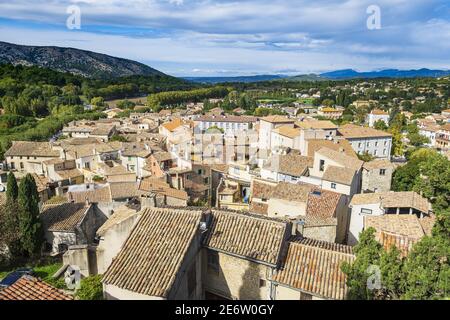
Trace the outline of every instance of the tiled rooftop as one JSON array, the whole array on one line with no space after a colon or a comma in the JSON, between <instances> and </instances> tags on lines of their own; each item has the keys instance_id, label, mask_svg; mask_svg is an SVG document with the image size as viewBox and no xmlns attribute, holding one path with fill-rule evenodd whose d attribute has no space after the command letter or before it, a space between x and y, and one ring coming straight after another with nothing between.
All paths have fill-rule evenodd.
<instances>
[{"instance_id":1,"label":"tiled rooftop","mask_svg":"<svg viewBox=\"0 0 450 320\"><path fill-rule=\"evenodd\" d=\"M340 269L343 262L352 262L355 257L351 252L351 248L346 246L335 244L326 243L321 241L306 239L294 239L290 242L286 259L281 270L274 275L273 280L278 283L283 284L306 293L320 296L326 299L345 299L347 291L346 280L346 276Z\"/></svg>"},{"instance_id":2,"label":"tiled rooftop","mask_svg":"<svg viewBox=\"0 0 450 320\"><path fill-rule=\"evenodd\" d=\"M43 223L45 229L50 231L57 232L75 232L76 227L81 223L85 216L90 206L87 206L83 203L63 203L65 204L48 205L44 206L40 217Z\"/></svg>"},{"instance_id":3,"label":"tiled rooftop","mask_svg":"<svg viewBox=\"0 0 450 320\"><path fill-rule=\"evenodd\" d=\"M213 210L211 223L208 234L204 242L205 246L210 249L219 251L249 259L259 261L271 265L277 265L279 261L281 248L286 235L287 223L274 219L265 218L261 216L248 214Z\"/></svg>"},{"instance_id":4,"label":"tiled rooftop","mask_svg":"<svg viewBox=\"0 0 450 320\"><path fill-rule=\"evenodd\" d=\"M73 298L54 287L36 278L29 276L24 276L21 278L12 285L0 291L0 300L73 300Z\"/></svg>"},{"instance_id":5,"label":"tiled rooftop","mask_svg":"<svg viewBox=\"0 0 450 320\"><path fill-rule=\"evenodd\" d=\"M183 262L187 251L199 229L199 225L202 218L202 211L176 209L150 208L144 210L139 221L124 244L121 250L104 275L103 279L104 283L145 295L161 297L167 297Z\"/></svg>"}]
</instances>

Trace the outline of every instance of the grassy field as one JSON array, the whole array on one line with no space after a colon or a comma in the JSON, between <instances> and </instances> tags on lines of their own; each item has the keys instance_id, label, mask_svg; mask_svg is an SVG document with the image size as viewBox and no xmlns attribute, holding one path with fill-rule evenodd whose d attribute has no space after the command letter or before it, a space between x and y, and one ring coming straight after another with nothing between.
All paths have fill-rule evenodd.
<instances>
[{"instance_id":1,"label":"grassy field","mask_svg":"<svg viewBox=\"0 0 450 320\"><path fill-rule=\"evenodd\" d=\"M136 98L131 98L126 100L136 103L136 105L146 105L147 99L147 97L140 97ZM109 106L111 108L115 108L117 107L117 103L121 101L124 101L125 99L118 99L116 100L111 100L105 101Z\"/></svg>"},{"instance_id":2,"label":"grassy field","mask_svg":"<svg viewBox=\"0 0 450 320\"><path fill-rule=\"evenodd\" d=\"M53 263L55 264L39 265L32 268L35 276L52 285L58 288L65 288L64 279L53 279L52 277L63 265L59 263ZM22 268L26 268L31 266L21 266L23 267L12 268L14 269L4 271L0 271L0 279L2 279L15 270Z\"/></svg>"},{"instance_id":3,"label":"grassy field","mask_svg":"<svg viewBox=\"0 0 450 320\"><path fill-rule=\"evenodd\" d=\"M297 101L297 102L308 105L312 105L314 101L314 98L299 98Z\"/></svg>"},{"instance_id":4,"label":"grassy field","mask_svg":"<svg viewBox=\"0 0 450 320\"><path fill-rule=\"evenodd\" d=\"M290 98L278 99L266 99L262 98L264 99L258 99L257 102L265 104L269 103L276 104L281 104L293 102L297 99Z\"/></svg>"}]
</instances>

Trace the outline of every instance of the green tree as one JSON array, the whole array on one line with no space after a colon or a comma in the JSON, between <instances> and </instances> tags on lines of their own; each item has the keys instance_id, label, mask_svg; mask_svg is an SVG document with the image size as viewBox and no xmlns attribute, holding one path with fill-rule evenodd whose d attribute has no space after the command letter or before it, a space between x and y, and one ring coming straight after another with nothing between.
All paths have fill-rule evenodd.
<instances>
[{"instance_id":1,"label":"green tree","mask_svg":"<svg viewBox=\"0 0 450 320\"><path fill-rule=\"evenodd\" d=\"M450 236L448 233L446 237L442 237L438 235L423 238L420 242L415 245L409 255L405 264L404 271L406 275L405 292L403 298L408 299L423 300L428 299L448 299L450 295Z\"/></svg>"},{"instance_id":2,"label":"green tree","mask_svg":"<svg viewBox=\"0 0 450 320\"><path fill-rule=\"evenodd\" d=\"M97 107L101 107L105 106L105 102L103 97L95 97L91 99L91 103L92 105Z\"/></svg>"},{"instance_id":3,"label":"green tree","mask_svg":"<svg viewBox=\"0 0 450 320\"><path fill-rule=\"evenodd\" d=\"M76 293L76 297L81 300L103 300L103 287L101 282L102 276L100 275L93 276L87 277L81 280L81 284L80 289L78 289Z\"/></svg>"},{"instance_id":4,"label":"green tree","mask_svg":"<svg viewBox=\"0 0 450 320\"><path fill-rule=\"evenodd\" d=\"M20 182L18 195L19 213L19 224L21 236L20 242L22 251L28 256L32 256L40 252L43 242L43 231L39 217L39 209L38 205L39 201L39 197L35 181L31 174L27 174Z\"/></svg>"},{"instance_id":5,"label":"green tree","mask_svg":"<svg viewBox=\"0 0 450 320\"><path fill-rule=\"evenodd\" d=\"M380 130L384 131L388 129L388 127L385 122L386 121L380 120L379 120L374 123L374 129Z\"/></svg>"},{"instance_id":6,"label":"green tree","mask_svg":"<svg viewBox=\"0 0 450 320\"><path fill-rule=\"evenodd\" d=\"M18 188L17 181L14 174L11 171L8 175L7 180L7 189L6 194L8 203L9 202L16 202L16 201L18 197Z\"/></svg>"},{"instance_id":7,"label":"green tree","mask_svg":"<svg viewBox=\"0 0 450 320\"><path fill-rule=\"evenodd\" d=\"M335 101L330 99L326 99L322 101L322 103L324 106L331 107L335 105Z\"/></svg>"},{"instance_id":8,"label":"green tree","mask_svg":"<svg viewBox=\"0 0 450 320\"><path fill-rule=\"evenodd\" d=\"M15 202L7 201L7 203L0 206L0 245L6 245L8 248L11 255L14 256L20 252L20 232L18 216L18 204ZM0 251L0 256L3 254ZM2 260L0 257L0 261Z\"/></svg>"},{"instance_id":9,"label":"green tree","mask_svg":"<svg viewBox=\"0 0 450 320\"><path fill-rule=\"evenodd\" d=\"M375 157L374 156L370 154L367 151L363 154L358 154L358 158L362 161L367 162L369 162L375 159Z\"/></svg>"},{"instance_id":10,"label":"green tree","mask_svg":"<svg viewBox=\"0 0 450 320\"><path fill-rule=\"evenodd\" d=\"M354 251L356 258L353 263L348 263L344 262L341 267L342 270L347 277L348 294L348 298L352 300L371 300L375 298L375 291L369 289L367 285L369 278L371 275L369 271L371 266L379 266L382 249L380 245L375 238L375 228L369 228L361 232L359 238L359 243L354 247Z\"/></svg>"}]
</instances>

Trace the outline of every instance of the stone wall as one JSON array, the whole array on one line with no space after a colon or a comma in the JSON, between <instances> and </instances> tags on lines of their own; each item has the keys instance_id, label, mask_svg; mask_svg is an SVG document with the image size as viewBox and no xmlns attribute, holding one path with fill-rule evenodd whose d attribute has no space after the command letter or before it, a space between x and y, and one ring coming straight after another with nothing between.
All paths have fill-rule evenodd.
<instances>
[{"instance_id":1,"label":"stone wall","mask_svg":"<svg viewBox=\"0 0 450 320\"><path fill-rule=\"evenodd\" d=\"M364 169L362 176L362 192L386 192L390 191L392 178L393 170L392 168L385 168L385 175L380 175L380 169L374 169L370 170Z\"/></svg>"},{"instance_id":2,"label":"stone wall","mask_svg":"<svg viewBox=\"0 0 450 320\"><path fill-rule=\"evenodd\" d=\"M250 300L265 300L269 299L270 285L268 279L271 271L270 267L252 262L247 260L222 253L216 253L208 249L203 249L203 284L206 291L222 296L229 299ZM208 266L208 256L211 252L218 255L219 267L217 271Z\"/></svg>"}]
</instances>

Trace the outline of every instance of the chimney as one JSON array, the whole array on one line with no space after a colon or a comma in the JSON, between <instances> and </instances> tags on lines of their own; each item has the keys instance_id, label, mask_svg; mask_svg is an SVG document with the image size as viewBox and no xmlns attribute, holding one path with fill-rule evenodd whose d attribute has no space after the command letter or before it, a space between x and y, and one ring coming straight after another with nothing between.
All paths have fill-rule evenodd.
<instances>
[{"instance_id":1,"label":"chimney","mask_svg":"<svg viewBox=\"0 0 450 320\"><path fill-rule=\"evenodd\" d=\"M292 222L292 236L299 236L303 237L305 222L305 221L298 218Z\"/></svg>"}]
</instances>

